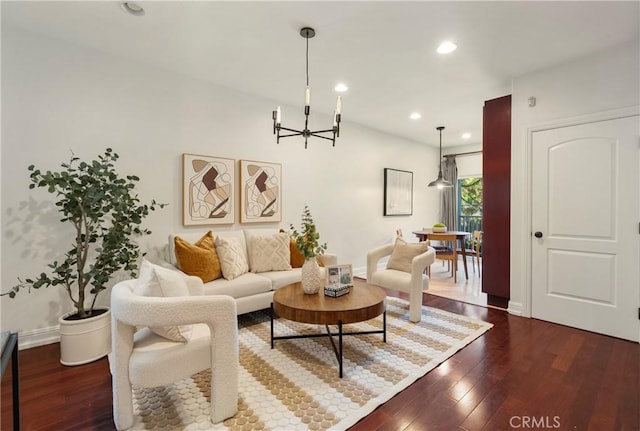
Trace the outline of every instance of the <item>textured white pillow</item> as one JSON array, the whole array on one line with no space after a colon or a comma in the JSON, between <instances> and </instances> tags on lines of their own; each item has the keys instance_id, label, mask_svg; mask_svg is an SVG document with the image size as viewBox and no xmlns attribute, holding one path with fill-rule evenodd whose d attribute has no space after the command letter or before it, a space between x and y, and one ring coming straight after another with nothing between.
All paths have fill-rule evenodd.
<instances>
[{"instance_id":1,"label":"textured white pillow","mask_svg":"<svg viewBox=\"0 0 640 431\"><path fill-rule=\"evenodd\" d=\"M412 243L408 243L399 236L396 240L391 256L387 264L387 268L411 273L411 266L413 258L427 251L429 244L426 242Z\"/></svg>"},{"instance_id":2,"label":"textured white pillow","mask_svg":"<svg viewBox=\"0 0 640 431\"><path fill-rule=\"evenodd\" d=\"M256 273L270 271L276 271L291 270L290 257L290 239L288 233L277 233L269 236L258 236L252 237L249 251L251 266L251 272Z\"/></svg>"},{"instance_id":3,"label":"textured white pillow","mask_svg":"<svg viewBox=\"0 0 640 431\"><path fill-rule=\"evenodd\" d=\"M169 297L190 296L190 292L184 276L177 272L151 263L143 259L135 291L139 295L149 297ZM191 337L192 329L192 325L152 327L150 329L157 334L172 341L187 342Z\"/></svg>"},{"instance_id":4,"label":"textured white pillow","mask_svg":"<svg viewBox=\"0 0 640 431\"><path fill-rule=\"evenodd\" d=\"M228 238L216 237L216 248L221 266L223 277L228 280L232 280L249 271L248 263L247 263L242 246L239 240L235 238Z\"/></svg>"}]
</instances>

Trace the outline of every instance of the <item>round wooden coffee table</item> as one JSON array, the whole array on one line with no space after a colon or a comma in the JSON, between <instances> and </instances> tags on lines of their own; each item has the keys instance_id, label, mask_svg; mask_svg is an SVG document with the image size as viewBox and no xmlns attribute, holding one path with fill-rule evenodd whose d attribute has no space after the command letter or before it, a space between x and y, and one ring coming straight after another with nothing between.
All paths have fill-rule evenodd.
<instances>
[{"instance_id":1,"label":"round wooden coffee table","mask_svg":"<svg viewBox=\"0 0 640 431\"><path fill-rule=\"evenodd\" d=\"M339 377L343 377L342 337L348 335L377 334L383 334L383 341L386 342L386 292L380 288L354 279L354 285L350 289L350 293L336 298L327 296L321 291L317 294L309 295L303 292L301 283L294 283L275 290L271 307L271 348L274 348L275 340L303 338L329 337L339 364ZM325 325L327 333L296 335L274 336L274 319L276 315L283 318L301 323ZM383 314L383 330L352 332L343 332L343 325L372 319ZM330 333L329 325L338 325L338 334ZM336 347L333 336L338 335L338 347Z\"/></svg>"}]
</instances>

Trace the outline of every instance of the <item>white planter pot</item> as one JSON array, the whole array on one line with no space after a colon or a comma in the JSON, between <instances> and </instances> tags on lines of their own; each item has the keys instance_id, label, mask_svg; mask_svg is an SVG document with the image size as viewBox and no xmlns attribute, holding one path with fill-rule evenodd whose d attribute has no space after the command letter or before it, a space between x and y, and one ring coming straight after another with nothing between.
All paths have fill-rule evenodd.
<instances>
[{"instance_id":1,"label":"white planter pot","mask_svg":"<svg viewBox=\"0 0 640 431\"><path fill-rule=\"evenodd\" d=\"M303 290L305 294L317 294L323 285L323 279L316 256L305 261L301 269L301 281Z\"/></svg>"},{"instance_id":2,"label":"white planter pot","mask_svg":"<svg viewBox=\"0 0 640 431\"><path fill-rule=\"evenodd\" d=\"M103 357L109 353L111 349L111 315L110 310L106 307L97 307L93 310L103 309L108 310L100 315L80 320L65 320L65 318L76 312L70 312L60 317L59 322L59 326L61 350L61 357L60 361L63 365L70 366L85 364L94 361Z\"/></svg>"}]
</instances>

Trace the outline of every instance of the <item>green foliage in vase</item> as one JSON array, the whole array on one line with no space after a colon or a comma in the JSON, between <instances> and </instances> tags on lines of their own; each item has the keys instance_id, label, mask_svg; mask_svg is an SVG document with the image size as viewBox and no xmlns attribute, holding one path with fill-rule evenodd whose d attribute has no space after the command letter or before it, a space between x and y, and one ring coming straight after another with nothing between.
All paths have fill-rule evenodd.
<instances>
[{"instance_id":1,"label":"green foliage in vase","mask_svg":"<svg viewBox=\"0 0 640 431\"><path fill-rule=\"evenodd\" d=\"M434 227L438 227L436 228L440 227L441 228L446 227L446 225L442 223L437 223L432 226Z\"/></svg>"},{"instance_id":2,"label":"green foliage in vase","mask_svg":"<svg viewBox=\"0 0 640 431\"><path fill-rule=\"evenodd\" d=\"M320 234L318 233L308 206L305 206L302 216L302 222L300 231L299 233L292 224L290 225L291 235L295 241L297 247L306 259L308 259L322 254L326 251L327 247L326 243L322 244L319 243Z\"/></svg>"},{"instance_id":3,"label":"green foliage in vase","mask_svg":"<svg viewBox=\"0 0 640 431\"><path fill-rule=\"evenodd\" d=\"M142 220L151 212L166 205L152 200L150 204L142 204L134 190L139 177L131 175L123 178L116 172L113 163L120 157L108 147L103 155L99 155L98 159L87 163L72 155L69 163L62 163L62 171L43 173L32 165L28 167L31 183L28 188L43 187L56 196L55 204L62 216L60 222L72 224L74 231L71 248L66 253L63 261L56 260L48 265L50 274L43 272L34 278L18 279L19 283L9 291L0 295L14 298L21 288L32 289L53 286L62 286L75 307L78 318L91 317L98 295L104 290L112 274L123 269L135 278L138 259L141 255L139 246L133 240L134 236L149 235L150 231L141 227ZM85 299L90 299L90 307L85 304Z\"/></svg>"}]
</instances>

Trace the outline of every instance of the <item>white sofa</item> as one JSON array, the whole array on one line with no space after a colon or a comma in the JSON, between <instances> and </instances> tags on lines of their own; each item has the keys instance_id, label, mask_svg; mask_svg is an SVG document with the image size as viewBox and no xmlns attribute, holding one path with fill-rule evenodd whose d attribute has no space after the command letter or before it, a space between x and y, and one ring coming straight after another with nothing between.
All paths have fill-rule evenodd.
<instances>
[{"instance_id":1,"label":"white sofa","mask_svg":"<svg viewBox=\"0 0 640 431\"><path fill-rule=\"evenodd\" d=\"M237 308L237 314L242 314L262 309L269 308L272 301L273 293L276 289L301 280L301 268L295 268L285 271L274 271L255 273L248 272L232 280L221 278L204 283L204 295L229 295L235 299ZM236 238L240 243L244 252L244 256L251 267L250 254L247 247L251 244L251 236L270 235L280 232L278 228L243 229L223 231L212 229L217 245L219 236L227 239ZM168 261L174 268L178 268L175 252L175 245L174 238L177 236L192 243L197 241L209 230L190 231L183 233L177 233L169 235ZM325 266L337 264L337 255L326 253L318 258Z\"/></svg>"}]
</instances>

